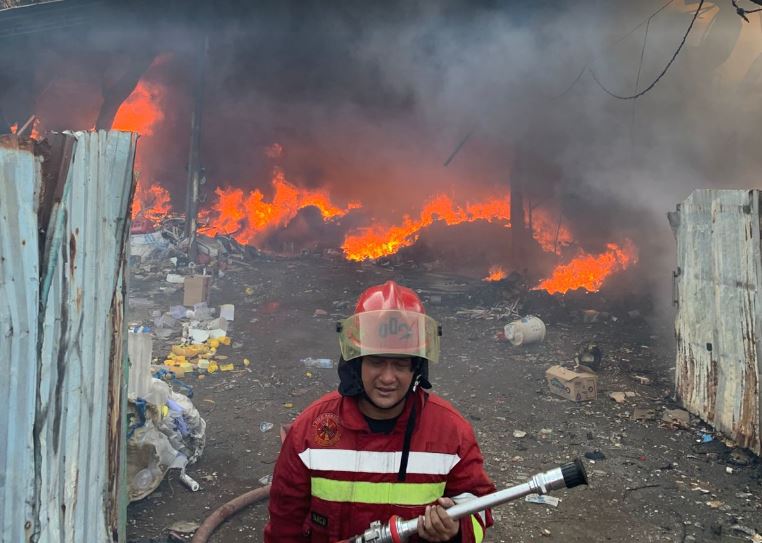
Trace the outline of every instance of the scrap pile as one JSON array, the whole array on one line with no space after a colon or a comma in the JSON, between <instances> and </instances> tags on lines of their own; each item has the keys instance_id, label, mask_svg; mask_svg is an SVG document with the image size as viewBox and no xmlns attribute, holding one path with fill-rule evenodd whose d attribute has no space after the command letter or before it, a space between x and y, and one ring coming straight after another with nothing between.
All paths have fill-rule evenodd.
<instances>
[{"instance_id":1,"label":"scrap pile","mask_svg":"<svg viewBox=\"0 0 762 543\"><path fill-rule=\"evenodd\" d=\"M207 302L211 277L206 275L177 276L183 285L183 305L171 305L168 311L151 311L151 320L133 323L129 337L130 378L128 389L129 405L127 443L129 497L131 501L142 499L157 488L169 470L178 468L180 480L193 491L200 489L198 483L185 473L185 469L202 455L206 438L206 424L192 402L193 388L187 381L192 376L202 379L208 374L235 370L235 366L220 349L230 346L229 323L234 320L235 307L231 304L224 304L218 308L209 307ZM162 356L154 357L154 338L170 342ZM249 366L249 360L243 359L243 366Z\"/></svg>"}]
</instances>

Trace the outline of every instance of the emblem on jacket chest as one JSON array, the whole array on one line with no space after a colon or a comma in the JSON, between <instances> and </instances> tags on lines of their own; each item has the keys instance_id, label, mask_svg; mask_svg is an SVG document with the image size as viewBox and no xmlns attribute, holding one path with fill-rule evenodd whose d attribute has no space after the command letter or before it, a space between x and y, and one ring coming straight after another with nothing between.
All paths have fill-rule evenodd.
<instances>
[{"instance_id":1,"label":"emblem on jacket chest","mask_svg":"<svg viewBox=\"0 0 762 543\"><path fill-rule=\"evenodd\" d=\"M313 421L312 425L315 443L320 446L326 447L334 445L339 441L341 434L338 416L333 413L322 413Z\"/></svg>"}]
</instances>

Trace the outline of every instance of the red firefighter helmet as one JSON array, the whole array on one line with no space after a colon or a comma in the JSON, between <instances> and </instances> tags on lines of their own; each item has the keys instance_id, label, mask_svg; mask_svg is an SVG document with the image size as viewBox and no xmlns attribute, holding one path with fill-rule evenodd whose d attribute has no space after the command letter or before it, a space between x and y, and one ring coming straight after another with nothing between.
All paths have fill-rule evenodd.
<instances>
[{"instance_id":1,"label":"red firefighter helmet","mask_svg":"<svg viewBox=\"0 0 762 543\"><path fill-rule=\"evenodd\" d=\"M390 280L383 284L374 286L367 289L359 296L355 309L355 314L371 311L388 310L404 310L423 314L427 313L418 295L411 289L400 285L395 282Z\"/></svg>"},{"instance_id":2,"label":"red firefighter helmet","mask_svg":"<svg viewBox=\"0 0 762 543\"><path fill-rule=\"evenodd\" d=\"M348 361L367 355L379 355L420 358L434 362L438 362L440 328L435 320L426 315L424 306L415 291L388 280L386 283L368 288L358 298L354 315L340 322L338 326L340 345L343 359Z\"/></svg>"}]
</instances>

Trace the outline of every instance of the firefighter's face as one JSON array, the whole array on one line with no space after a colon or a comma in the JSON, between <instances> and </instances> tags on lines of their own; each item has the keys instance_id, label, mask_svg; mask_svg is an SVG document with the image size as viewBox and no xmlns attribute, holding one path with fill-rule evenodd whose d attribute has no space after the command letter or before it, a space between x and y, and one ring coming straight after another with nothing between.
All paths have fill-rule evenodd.
<instances>
[{"instance_id":1,"label":"firefighter's face","mask_svg":"<svg viewBox=\"0 0 762 543\"><path fill-rule=\"evenodd\" d=\"M396 416L403 410L404 406L403 401L411 385L414 376L411 358L390 358L382 356L364 356L361 367L361 376L365 392L375 405L382 410L396 408L389 418ZM374 418L386 418L387 413L365 413Z\"/></svg>"}]
</instances>

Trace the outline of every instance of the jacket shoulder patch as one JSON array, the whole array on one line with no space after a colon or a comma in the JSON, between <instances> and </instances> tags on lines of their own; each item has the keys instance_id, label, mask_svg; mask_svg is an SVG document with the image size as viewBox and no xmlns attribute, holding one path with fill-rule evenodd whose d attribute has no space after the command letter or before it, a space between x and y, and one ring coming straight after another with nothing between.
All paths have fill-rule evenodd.
<instances>
[{"instance_id":1,"label":"jacket shoulder patch","mask_svg":"<svg viewBox=\"0 0 762 543\"><path fill-rule=\"evenodd\" d=\"M314 442L319 446L328 447L334 445L340 440L341 434L341 430L338 416L333 413L327 412L321 414L315 418L312 424Z\"/></svg>"}]
</instances>

